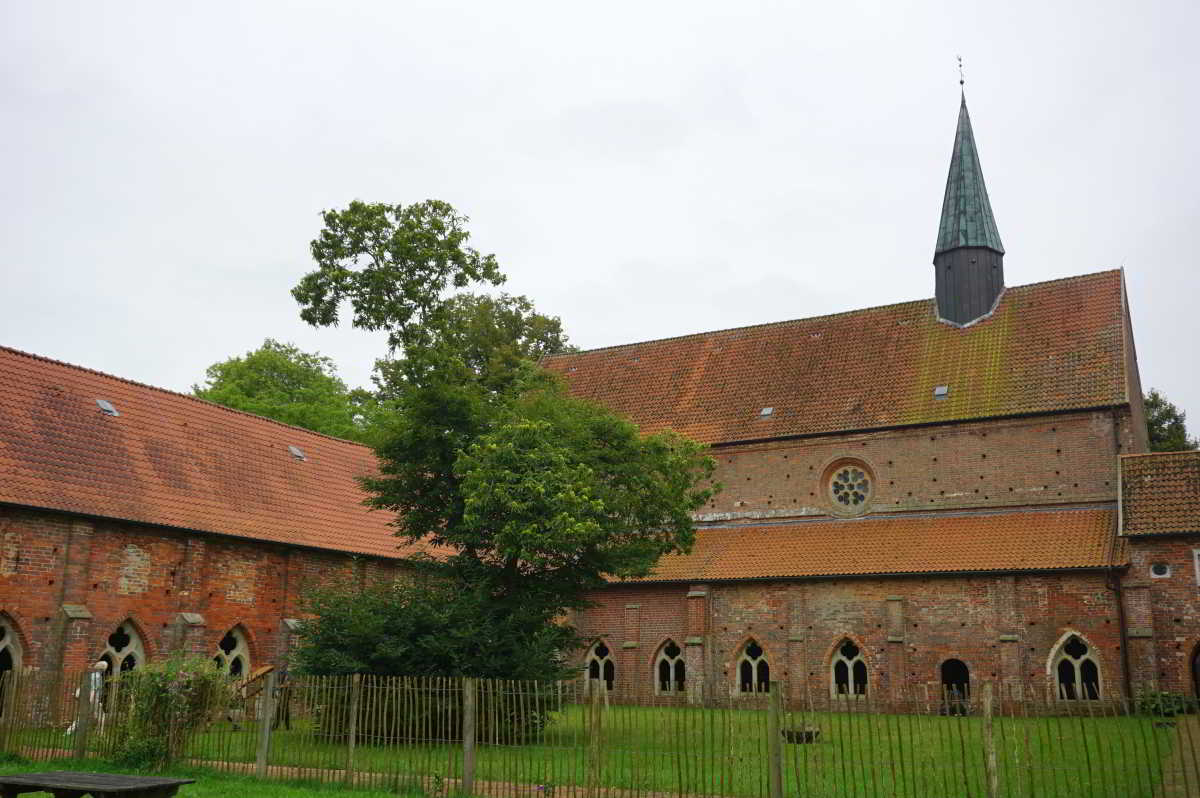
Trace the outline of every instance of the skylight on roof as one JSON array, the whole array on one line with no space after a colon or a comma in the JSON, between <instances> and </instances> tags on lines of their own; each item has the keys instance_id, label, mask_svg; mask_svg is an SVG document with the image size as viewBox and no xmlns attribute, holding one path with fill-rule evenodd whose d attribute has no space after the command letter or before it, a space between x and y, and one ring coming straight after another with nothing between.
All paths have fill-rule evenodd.
<instances>
[{"instance_id":1,"label":"skylight on roof","mask_svg":"<svg viewBox=\"0 0 1200 798\"><path fill-rule=\"evenodd\" d=\"M288 449L291 455L295 458L299 460L305 461L307 460L306 456L302 450L298 447L293 445L289 445Z\"/></svg>"},{"instance_id":2,"label":"skylight on roof","mask_svg":"<svg viewBox=\"0 0 1200 798\"><path fill-rule=\"evenodd\" d=\"M97 404L103 413L110 416L116 417L120 415L112 403L104 399L96 399Z\"/></svg>"},{"instance_id":3,"label":"skylight on roof","mask_svg":"<svg viewBox=\"0 0 1200 798\"><path fill-rule=\"evenodd\" d=\"M769 417L773 415L774 411L774 407L763 407L760 412L760 417Z\"/></svg>"},{"instance_id":4,"label":"skylight on roof","mask_svg":"<svg viewBox=\"0 0 1200 798\"><path fill-rule=\"evenodd\" d=\"M948 398L949 390L949 385L937 385L933 391L933 398L936 400L943 400Z\"/></svg>"}]
</instances>

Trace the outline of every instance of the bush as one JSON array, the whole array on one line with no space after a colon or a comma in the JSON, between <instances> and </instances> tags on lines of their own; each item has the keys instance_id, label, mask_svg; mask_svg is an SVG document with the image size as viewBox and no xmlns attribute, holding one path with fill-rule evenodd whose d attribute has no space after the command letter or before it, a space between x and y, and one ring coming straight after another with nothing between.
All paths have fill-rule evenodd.
<instances>
[{"instance_id":1,"label":"bush","mask_svg":"<svg viewBox=\"0 0 1200 798\"><path fill-rule=\"evenodd\" d=\"M1186 695L1164 691L1148 691L1139 695L1137 701L1137 708L1140 713L1163 717L1171 717L1181 714L1186 714L1192 710L1193 702Z\"/></svg>"},{"instance_id":2,"label":"bush","mask_svg":"<svg viewBox=\"0 0 1200 798\"><path fill-rule=\"evenodd\" d=\"M109 731L116 741L110 758L120 766L142 769L160 768L180 757L190 740L212 720L227 711L233 695L232 685L227 676L214 668L209 660L197 657L173 657L164 662L145 665L120 676L115 704L109 719Z\"/></svg>"}]
</instances>

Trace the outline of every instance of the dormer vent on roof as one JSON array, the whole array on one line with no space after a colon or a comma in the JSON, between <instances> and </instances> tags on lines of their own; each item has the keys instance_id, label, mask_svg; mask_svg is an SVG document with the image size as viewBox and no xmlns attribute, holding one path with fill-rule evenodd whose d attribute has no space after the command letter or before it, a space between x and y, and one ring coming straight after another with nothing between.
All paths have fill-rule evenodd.
<instances>
[{"instance_id":1,"label":"dormer vent on roof","mask_svg":"<svg viewBox=\"0 0 1200 798\"><path fill-rule=\"evenodd\" d=\"M107 415L115 417L118 417L120 414L115 407L110 401L103 399L95 399L96 403L102 412Z\"/></svg>"},{"instance_id":2,"label":"dormer vent on roof","mask_svg":"<svg viewBox=\"0 0 1200 798\"><path fill-rule=\"evenodd\" d=\"M295 459L303 461L307 460L305 453L298 447L294 445L289 445L288 449L290 453Z\"/></svg>"}]
</instances>

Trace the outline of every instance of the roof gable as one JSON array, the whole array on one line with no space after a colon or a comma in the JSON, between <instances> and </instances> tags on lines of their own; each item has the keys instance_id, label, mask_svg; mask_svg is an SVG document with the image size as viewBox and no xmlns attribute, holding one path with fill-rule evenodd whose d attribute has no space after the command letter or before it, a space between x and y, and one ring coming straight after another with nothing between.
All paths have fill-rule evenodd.
<instances>
[{"instance_id":1,"label":"roof gable","mask_svg":"<svg viewBox=\"0 0 1200 798\"><path fill-rule=\"evenodd\" d=\"M1186 451L1128 455L1120 457L1122 513L1122 534L1132 536L1181 533L1200 533L1200 451Z\"/></svg>"},{"instance_id":2,"label":"roof gable","mask_svg":"<svg viewBox=\"0 0 1200 798\"><path fill-rule=\"evenodd\" d=\"M648 433L670 428L703 442L719 443L1110 406L1126 403L1123 287L1119 270L1007 289L992 315L963 329L937 321L933 299L830 315L547 357L545 365L565 377L571 394L601 403L630 418ZM933 389L948 386L947 398L935 399Z\"/></svg>"},{"instance_id":3,"label":"roof gable","mask_svg":"<svg viewBox=\"0 0 1200 798\"><path fill-rule=\"evenodd\" d=\"M368 512L357 478L373 472L376 458L369 448L175 393L0 347L0 502L369 555L396 557L412 550L393 537L389 514ZM97 398L111 402L119 415L107 415L97 404ZM288 446L298 447L305 459L294 456Z\"/></svg>"}]
</instances>

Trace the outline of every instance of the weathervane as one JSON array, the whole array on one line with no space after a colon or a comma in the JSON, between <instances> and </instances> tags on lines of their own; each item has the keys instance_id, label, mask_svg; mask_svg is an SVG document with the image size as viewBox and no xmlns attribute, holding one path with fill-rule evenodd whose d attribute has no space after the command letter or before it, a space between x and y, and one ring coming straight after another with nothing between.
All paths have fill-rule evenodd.
<instances>
[{"instance_id":1,"label":"weathervane","mask_svg":"<svg viewBox=\"0 0 1200 798\"><path fill-rule=\"evenodd\" d=\"M960 77L960 86L963 86L965 83L963 68L963 60L960 54L957 57L959 75Z\"/></svg>"}]
</instances>

